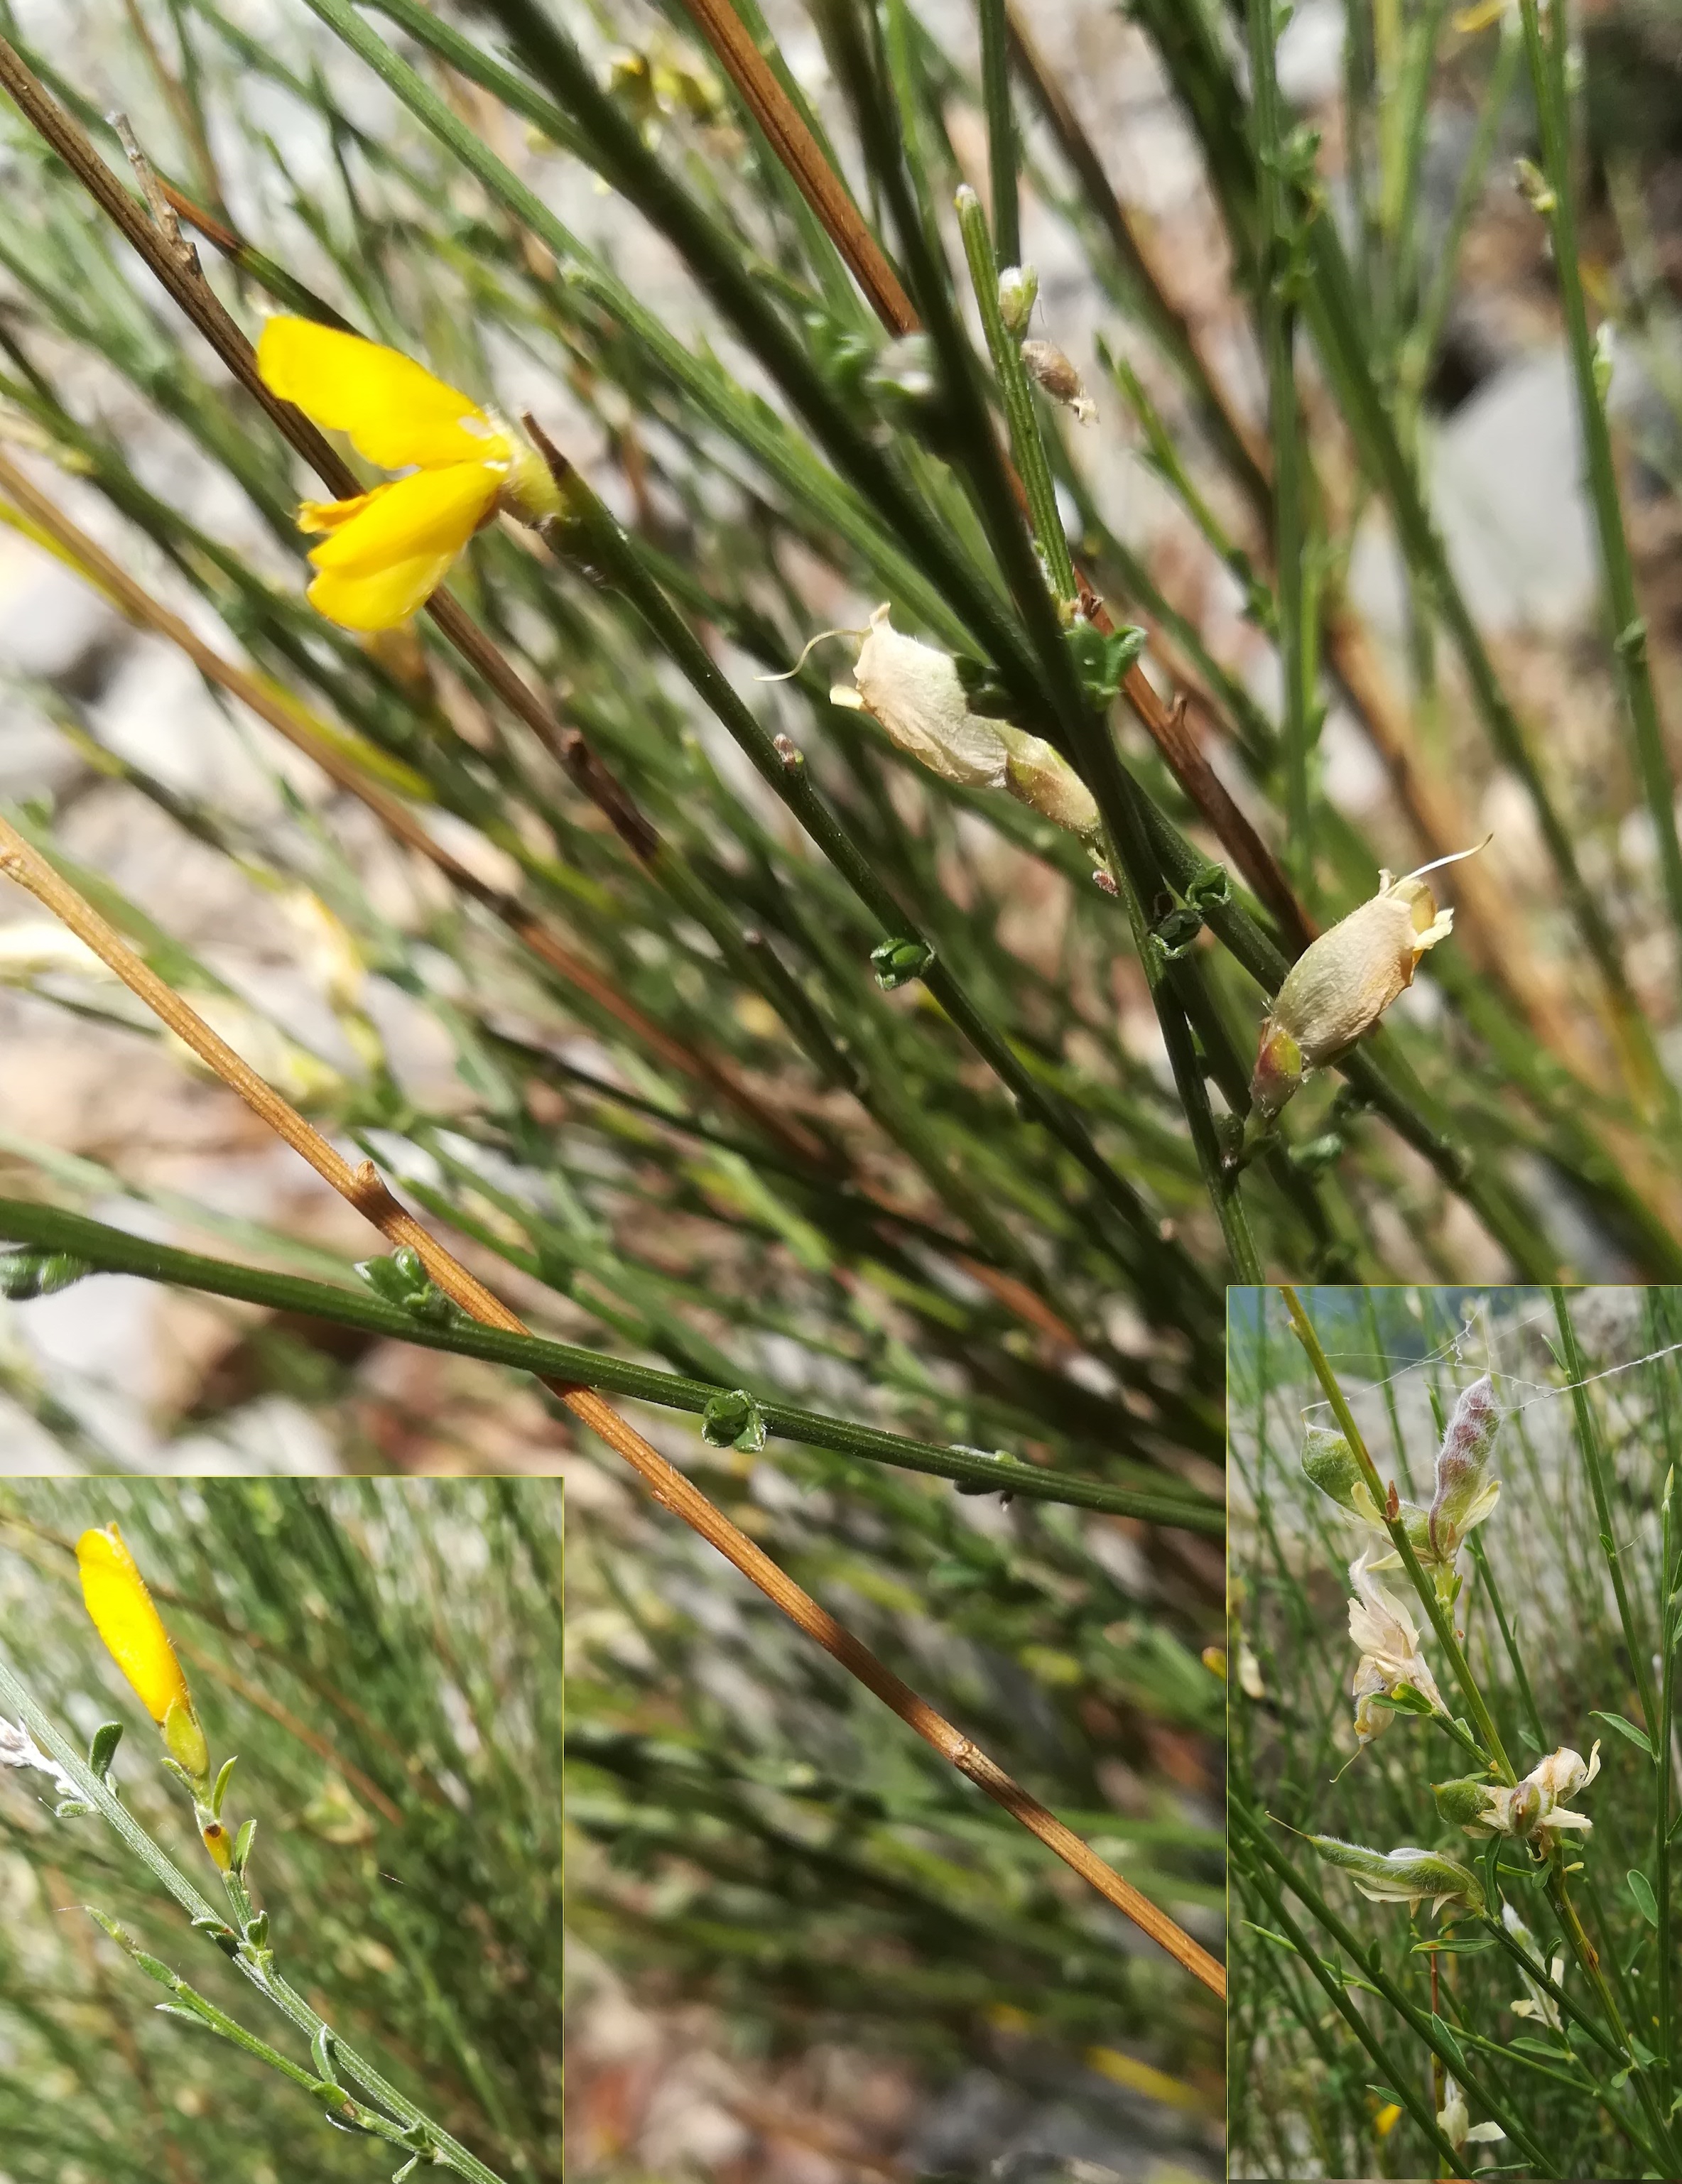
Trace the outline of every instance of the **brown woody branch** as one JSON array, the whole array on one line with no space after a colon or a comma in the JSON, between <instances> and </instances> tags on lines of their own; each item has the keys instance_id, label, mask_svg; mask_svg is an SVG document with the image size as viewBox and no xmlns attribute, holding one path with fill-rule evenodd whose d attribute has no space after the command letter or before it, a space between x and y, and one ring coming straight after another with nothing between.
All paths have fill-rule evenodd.
<instances>
[{"instance_id":1,"label":"brown woody branch","mask_svg":"<svg viewBox=\"0 0 1682 2184\"><path fill-rule=\"evenodd\" d=\"M547 1380L549 1391L637 1471L656 1502L679 1517L946 1760L1037 1837L1213 1992L1224 1999L1226 1975L1219 1963L969 1739L925 1702L858 1638L810 1596L603 1398L585 1386ZM0 869L62 920L213 1072L394 1246L413 1248L436 1285L480 1323L518 1334L530 1330L397 1201L370 1161L354 1167L131 949L112 926L5 820L0 817Z\"/></svg>"}]
</instances>

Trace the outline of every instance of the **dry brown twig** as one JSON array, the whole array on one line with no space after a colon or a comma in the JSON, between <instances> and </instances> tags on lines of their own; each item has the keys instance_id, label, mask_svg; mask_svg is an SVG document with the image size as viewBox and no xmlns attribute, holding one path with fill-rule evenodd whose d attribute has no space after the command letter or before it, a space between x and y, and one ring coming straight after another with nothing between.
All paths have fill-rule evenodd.
<instances>
[{"instance_id":1,"label":"dry brown twig","mask_svg":"<svg viewBox=\"0 0 1682 2184\"><path fill-rule=\"evenodd\" d=\"M545 1380L549 1391L637 1471L656 1502L678 1516L754 1584L770 1601L964 1775L1037 1837L1215 1994L1225 1998L1224 1968L1176 1923L1095 1854L1084 1841L925 1701L795 1582L604 1399L587 1387ZM482 1323L518 1334L530 1330L397 1201L370 1161L354 1167L132 950L112 926L5 820L0 817L0 869L58 917L227 1085L393 1246L413 1248L432 1281L464 1311Z\"/></svg>"}]
</instances>

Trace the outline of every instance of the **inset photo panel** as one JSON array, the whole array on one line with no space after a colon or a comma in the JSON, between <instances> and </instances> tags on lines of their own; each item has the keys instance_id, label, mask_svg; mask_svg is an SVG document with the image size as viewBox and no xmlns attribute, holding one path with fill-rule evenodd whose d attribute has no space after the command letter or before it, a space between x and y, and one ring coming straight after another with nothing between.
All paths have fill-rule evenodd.
<instances>
[{"instance_id":1,"label":"inset photo panel","mask_svg":"<svg viewBox=\"0 0 1682 2184\"><path fill-rule=\"evenodd\" d=\"M1675 1732L1677 1642L1682 1635L1682 1291L1662 1288L1348 1288L1229 1290L1229 2175L1233 2179L1654 2178L1682 2175L1675 2041L1678 1931L1674 1900L1682 1763Z\"/></svg>"},{"instance_id":2,"label":"inset photo panel","mask_svg":"<svg viewBox=\"0 0 1682 2184\"><path fill-rule=\"evenodd\" d=\"M19 2184L375 2184L396 2175L503 2184L561 2176L563 1881L562 1487L558 1479L8 1479L0 1490L0 2174Z\"/></svg>"}]
</instances>

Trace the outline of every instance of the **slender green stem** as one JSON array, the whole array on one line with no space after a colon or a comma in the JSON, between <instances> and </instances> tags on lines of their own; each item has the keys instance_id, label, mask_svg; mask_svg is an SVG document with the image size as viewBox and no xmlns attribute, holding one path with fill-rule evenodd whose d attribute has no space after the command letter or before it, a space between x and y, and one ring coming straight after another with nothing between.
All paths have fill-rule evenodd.
<instances>
[{"instance_id":1,"label":"slender green stem","mask_svg":"<svg viewBox=\"0 0 1682 2184\"><path fill-rule=\"evenodd\" d=\"M1435 362L1459 282L1461 250L1465 233L1482 195L1485 176L1522 57L1522 40L1516 16L1503 17L1497 56L1481 103L1473 139L1456 184L1455 198L1445 231L1434 246L1433 268L1415 320L1403 340L1397 364L1399 424L1409 420L1404 437L1412 443L1411 422Z\"/></svg>"},{"instance_id":2,"label":"slender green stem","mask_svg":"<svg viewBox=\"0 0 1682 2184\"><path fill-rule=\"evenodd\" d=\"M1283 726L1289 848L1298 885L1311 893L1313 866L1310 771L1317 720L1315 699L1317 620L1308 551L1306 469L1295 369L1295 292L1300 279L1300 239L1290 230L1295 215L1284 187L1285 152L1275 70L1276 0L1247 0L1260 228L1257 312L1268 386L1278 644L1284 684Z\"/></svg>"},{"instance_id":3,"label":"slender green stem","mask_svg":"<svg viewBox=\"0 0 1682 2184\"><path fill-rule=\"evenodd\" d=\"M0 1659L0 1710L25 1726L36 1744L75 1783L78 1797L94 1808L194 1921L205 1920L208 1930L227 1923L120 1802L35 1701L3 1659ZM281 1977L242 1953L231 1960L258 1992L279 2008L311 2040L325 2028L331 2036L335 2059L362 2089L405 2126L422 2127L432 2135L442 2160L473 2184L504 2184L504 2181L393 2086Z\"/></svg>"},{"instance_id":4,"label":"slender green stem","mask_svg":"<svg viewBox=\"0 0 1682 2184\"><path fill-rule=\"evenodd\" d=\"M1646 2071L1636 2059L1616 1999L1600 1959L1571 1899L1564 1872L1564 1851L1555 1849L1546 1886L1550 1900L1579 1965L1594 1990L1623 2049L1624 2060L1630 2070L1630 2081L1653 2135L1654 2142L1668 2165L1666 2174L1678 2175L1678 2154L1668 2122L1661 2111Z\"/></svg>"},{"instance_id":5,"label":"slender green stem","mask_svg":"<svg viewBox=\"0 0 1682 2184\"><path fill-rule=\"evenodd\" d=\"M1074 602L1078 590L1029 382L1017 343L1005 325L999 298L999 268L979 198L966 184L955 194L958 222L979 313L1005 413L1017 471L1022 481L1034 532L1059 599Z\"/></svg>"},{"instance_id":6,"label":"slender green stem","mask_svg":"<svg viewBox=\"0 0 1682 2184\"><path fill-rule=\"evenodd\" d=\"M1000 258L1005 265L1016 266L1022 258L1017 180L1019 159L1016 132L1011 98L1006 0L978 0L982 86L988 128L989 160L994 237Z\"/></svg>"},{"instance_id":7,"label":"slender green stem","mask_svg":"<svg viewBox=\"0 0 1682 2184\"><path fill-rule=\"evenodd\" d=\"M1364 1945L1312 1885L1303 1878L1271 1837L1262 1819L1241 1792L1228 1790L1228 1816L1254 1853L1267 1863L1324 1928L1419 2040L1452 2071L1457 2081L1501 2124L1514 2144L1547 2177L1558 2175L1512 2109L1490 2086L1465 2070L1427 2015L1412 2003L1383 1964L1379 1948ZM1305 1945L1300 1952L1312 1966L1316 1960L1315 1952Z\"/></svg>"},{"instance_id":8,"label":"slender green stem","mask_svg":"<svg viewBox=\"0 0 1682 2184\"><path fill-rule=\"evenodd\" d=\"M1586 1371L1563 1290L1555 1286L1551 1292L1563 1365L1571 1387L1578 1446L1592 1493L1599 1529L1599 1542L1609 1571L1624 1638L1643 1713L1643 1723L1651 1746L1653 1763L1662 1769L1667 1763L1649 1653L1638 1637L1612 1521L1599 1435L1585 1387Z\"/></svg>"},{"instance_id":9,"label":"slender green stem","mask_svg":"<svg viewBox=\"0 0 1682 2184\"><path fill-rule=\"evenodd\" d=\"M1674 814L1675 794L1648 659L1646 625L1636 594L1632 560L1624 522L1595 338L1591 332L1579 256L1575 172L1571 144L1571 104L1567 86L1568 25L1562 0L1547 0L1547 30L1545 36L1537 0L1520 0L1519 10L1539 121L1556 270L1575 380L1590 491L1594 505L1618 677L1635 741L1637 765L1657 847L1661 872L1677 943L1679 975L1682 975L1682 850Z\"/></svg>"},{"instance_id":10,"label":"slender green stem","mask_svg":"<svg viewBox=\"0 0 1682 2184\"><path fill-rule=\"evenodd\" d=\"M1658 2045L1663 2099L1668 2114L1675 2064L1672 2044L1673 1978L1670 1828L1674 1766L1672 1747L1675 1703L1676 1613L1669 1598L1676 1583L1676 1473L1674 1460L1668 1468L1662 1511L1662 1588L1664 1596L1661 1616L1663 1658L1658 1740L1662 1747L1658 1771L1658 1808L1655 1825L1654 1895L1658 1914L1656 1954L1658 1994Z\"/></svg>"},{"instance_id":11,"label":"slender green stem","mask_svg":"<svg viewBox=\"0 0 1682 2184\"><path fill-rule=\"evenodd\" d=\"M1519 1648L1479 1532L1474 1530L1468 1543L1501 1635L1537 1751L1545 1752L1550 1748L1522 1652Z\"/></svg>"},{"instance_id":12,"label":"slender green stem","mask_svg":"<svg viewBox=\"0 0 1682 2184\"><path fill-rule=\"evenodd\" d=\"M590 1386L696 1415L729 1389L543 1337L512 1334L462 1318L436 1325L366 1292L241 1265L158 1244L92 1220L31 1201L0 1200L0 1237L39 1250L68 1254L101 1271L125 1273L333 1322L422 1346L515 1368L543 1379ZM802 1445L949 1479L963 1486L1074 1504L1222 1535L1225 1520L1220 1505L1186 1495L1139 1490L941 1447L755 1396L768 1431Z\"/></svg>"},{"instance_id":13,"label":"slender green stem","mask_svg":"<svg viewBox=\"0 0 1682 2184\"><path fill-rule=\"evenodd\" d=\"M1401 1518L1386 1515L1390 1496L1325 1353L1294 1287L1281 1284L1281 1293L1294 1328L1361 1469L1375 1506L1384 1517L1384 1526L1413 1585L1491 1759L1507 1785L1518 1780L1494 1719L1430 1580L1426 1576Z\"/></svg>"},{"instance_id":14,"label":"slender green stem","mask_svg":"<svg viewBox=\"0 0 1682 2184\"><path fill-rule=\"evenodd\" d=\"M1245 1878L1264 1899L1269 1918L1295 1950L1300 1959L1382 2074L1382 2081L1389 2086L1438 2155L1452 2164L1444 2174L1455 2174L1455 2153L1429 2105L1420 2098L1415 2081L1415 2072L1406 2059L1394 2055L1356 2007L1342 1982L1328 1970L1318 1953L1286 1907L1282 1886L1274 1877L1264 1872L1252 1859L1246 1861Z\"/></svg>"}]
</instances>

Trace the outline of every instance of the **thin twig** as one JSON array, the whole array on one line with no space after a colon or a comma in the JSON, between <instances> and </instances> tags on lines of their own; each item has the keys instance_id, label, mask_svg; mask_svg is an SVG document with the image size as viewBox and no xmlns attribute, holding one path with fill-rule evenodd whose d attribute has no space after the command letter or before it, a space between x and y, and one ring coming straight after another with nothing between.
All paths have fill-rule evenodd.
<instances>
[{"instance_id":1,"label":"thin twig","mask_svg":"<svg viewBox=\"0 0 1682 2184\"><path fill-rule=\"evenodd\" d=\"M721 1062L675 1039L638 1008L606 975L566 948L526 904L482 880L429 833L413 811L370 777L313 723L302 707L216 651L179 616L155 599L21 470L0 452L0 490L129 620L176 644L205 677L240 701L316 764L335 784L365 804L394 838L429 861L465 894L489 911L543 963L620 1022L659 1060L704 1084L805 1166L822 1159L822 1150L809 1134L771 1110Z\"/></svg>"},{"instance_id":2,"label":"thin twig","mask_svg":"<svg viewBox=\"0 0 1682 2184\"><path fill-rule=\"evenodd\" d=\"M269 391L258 371L253 348L202 276L194 252L176 230L173 242L123 187L75 120L51 95L10 43L0 37L0 84L36 131L48 142L125 237L212 348L337 499L354 497L363 486L303 412ZM503 702L565 766L639 859L651 861L660 847L657 833L574 726L565 726L455 600L441 588L426 609L442 633Z\"/></svg>"},{"instance_id":3,"label":"thin twig","mask_svg":"<svg viewBox=\"0 0 1682 2184\"><path fill-rule=\"evenodd\" d=\"M589 1389L567 1381L545 1380L549 1390L638 1472L656 1502L678 1516L754 1584L768 1599L945 1758L1055 1852L1210 1990L1224 1999L1224 1969L1187 1933L1095 1854L1084 1841L914 1691L856 1637L805 1592L608 1403ZM521 1334L531 1331L395 1199L370 1161L354 1167L127 946L115 929L4 819L0 817L0 870L28 890L85 943L265 1123L294 1148L326 1183L397 1247L412 1247L437 1286L476 1320Z\"/></svg>"},{"instance_id":4,"label":"thin twig","mask_svg":"<svg viewBox=\"0 0 1682 2184\"><path fill-rule=\"evenodd\" d=\"M848 263L888 332L899 337L919 330L917 314L898 280L883 281L887 262L810 134L801 124L798 134L788 131L783 115L794 110L769 64L751 43L726 0L684 0L684 4ZM1195 734L1135 663L1124 677L1123 694L1184 790L1257 895L1278 920L1288 944L1295 950L1306 945L1313 932L1276 859L1216 774ZM1083 613L1106 633L1115 625L1102 601L1077 571ZM1013 470L1011 480L1027 514L1026 493Z\"/></svg>"}]
</instances>

